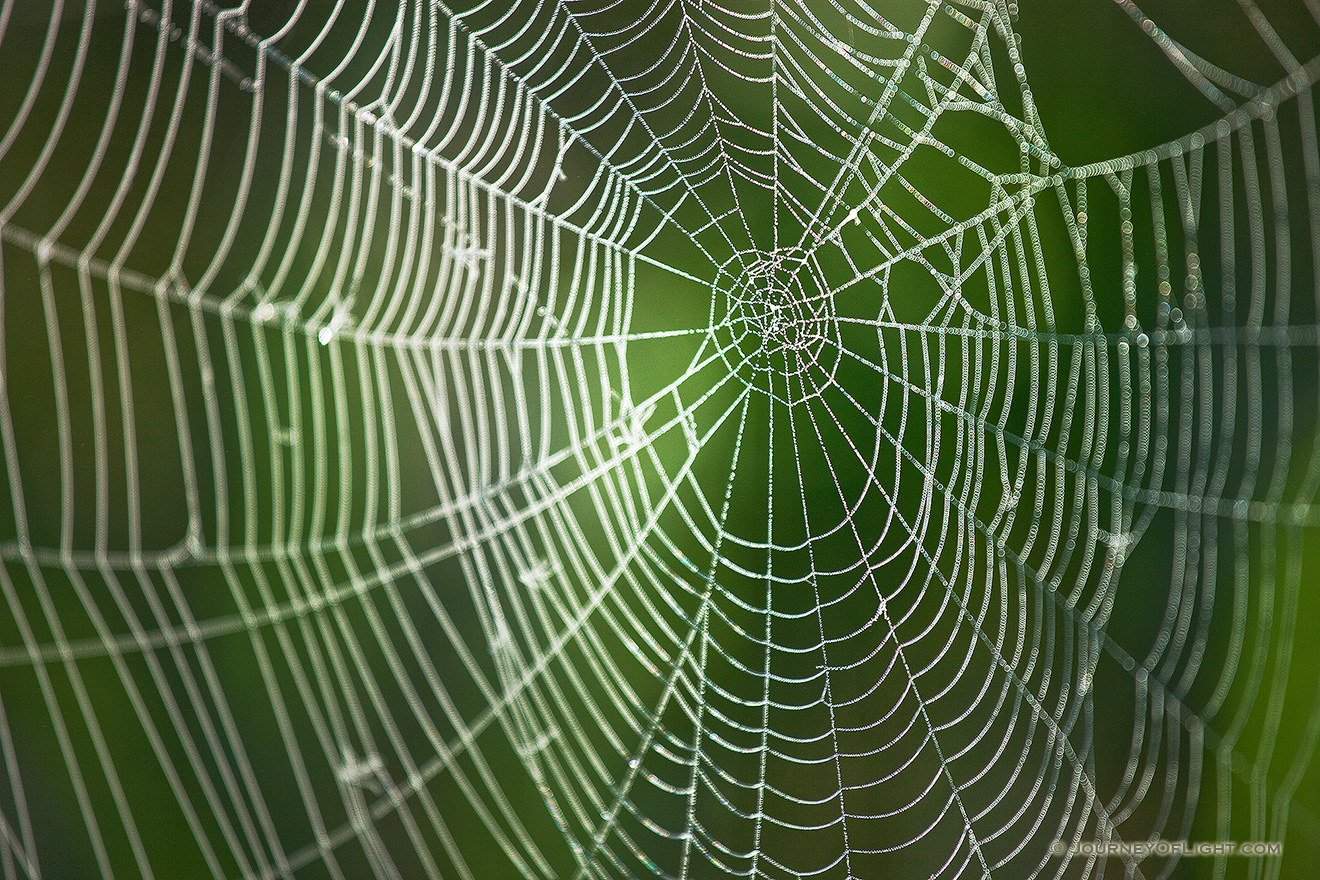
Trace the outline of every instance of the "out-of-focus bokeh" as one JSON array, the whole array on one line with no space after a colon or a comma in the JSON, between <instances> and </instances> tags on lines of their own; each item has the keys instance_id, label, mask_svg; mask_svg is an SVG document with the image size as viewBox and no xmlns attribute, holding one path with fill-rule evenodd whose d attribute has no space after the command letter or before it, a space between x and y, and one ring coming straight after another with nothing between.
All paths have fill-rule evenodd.
<instances>
[{"instance_id":1,"label":"out-of-focus bokeh","mask_svg":"<svg viewBox=\"0 0 1320 880\"><path fill-rule=\"evenodd\" d=\"M1314 94L1320 75L1320 6L1307 0L941 2L226 2L0 3L0 877L90 877L1309 877L1320 854L1320 647L1320 443L1320 155ZM1281 855L1059 855L1056 847L1159 841L1281 843Z\"/></svg>"}]
</instances>

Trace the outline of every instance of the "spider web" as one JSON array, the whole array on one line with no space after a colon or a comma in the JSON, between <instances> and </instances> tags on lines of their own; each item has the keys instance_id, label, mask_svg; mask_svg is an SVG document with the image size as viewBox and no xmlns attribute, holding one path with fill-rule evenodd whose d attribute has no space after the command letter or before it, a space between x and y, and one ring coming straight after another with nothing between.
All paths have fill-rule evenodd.
<instances>
[{"instance_id":1,"label":"spider web","mask_svg":"<svg viewBox=\"0 0 1320 880\"><path fill-rule=\"evenodd\" d=\"M1022 37L1034 14L1005 2L511 3L360 2L23 4L0 2L0 443L11 504L0 505L0 874L7 877L1035 877L1300 876L1316 856L1317 655L1303 627L1317 619L1316 540L1320 165L1314 101L1318 8L1225 3L1214 35L1168 4L1105 6L1188 105L1175 140L1083 165L1061 159ZM1057 856L1053 845L1156 840L1282 840L1283 857Z\"/></svg>"}]
</instances>

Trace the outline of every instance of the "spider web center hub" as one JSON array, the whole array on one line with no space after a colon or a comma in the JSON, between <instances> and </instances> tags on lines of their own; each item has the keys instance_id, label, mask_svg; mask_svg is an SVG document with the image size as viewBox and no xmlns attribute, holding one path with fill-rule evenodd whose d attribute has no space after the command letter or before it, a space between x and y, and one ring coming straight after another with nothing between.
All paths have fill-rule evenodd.
<instances>
[{"instance_id":1,"label":"spider web center hub","mask_svg":"<svg viewBox=\"0 0 1320 880\"><path fill-rule=\"evenodd\" d=\"M721 266L714 284L711 321L721 356L727 366L747 387L790 405L815 397L832 382L839 363L840 340L833 298L818 265L803 250L794 248L771 251L745 251L737 254Z\"/></svg>"}]
</instances>

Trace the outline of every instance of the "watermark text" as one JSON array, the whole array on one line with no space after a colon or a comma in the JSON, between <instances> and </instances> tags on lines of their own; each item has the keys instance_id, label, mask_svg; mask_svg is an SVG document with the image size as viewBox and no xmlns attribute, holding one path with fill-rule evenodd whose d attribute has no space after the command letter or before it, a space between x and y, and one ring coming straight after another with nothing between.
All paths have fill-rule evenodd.
<instances>
[{"instance_id":1,"label":"watermark text","mask_svg":"<svg viewBox=\"0 0 1320 880\"><path fill-rule=\"evenodd\" d=\"M1101 856L1127 856L1140 859L1150 856L1278 856L1282 854L1282 843L1277 841L1236 842L1232 841L1197 842L1182 840L1157 840L1141 842L1097 841L1081 841L1071 844L1060 841L1053 844L1051 850L1053 855L1066 858Z\"/></svg>"}]
</instances>

